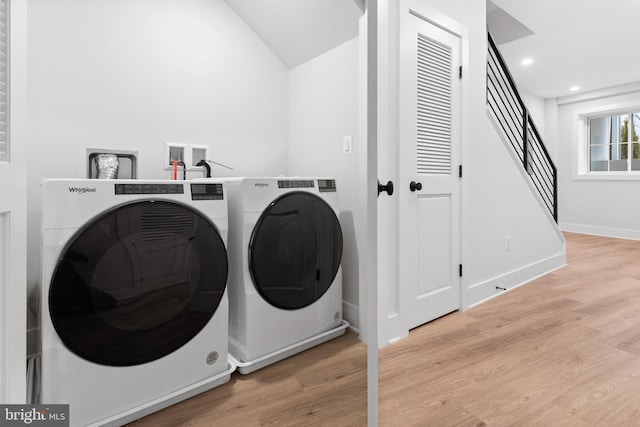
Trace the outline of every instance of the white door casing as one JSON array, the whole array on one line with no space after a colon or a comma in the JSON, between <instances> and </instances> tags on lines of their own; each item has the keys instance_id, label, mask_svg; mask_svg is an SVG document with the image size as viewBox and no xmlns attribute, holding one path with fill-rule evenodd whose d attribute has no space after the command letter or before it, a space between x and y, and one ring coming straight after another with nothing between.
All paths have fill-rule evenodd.
<instances>
[{"instance_id":1,"label":"white door casing","mask_svg":"<svg viewBox=\"0 0 640 427\"><path fill-rule=\"evenodd\" d=\"M408 330L461 308L460 251L460 185L459 168L461 156L461 80L459 75L461 60L461 38L403 7L400 14L399 64L399 87L398 194L398 279L403 316Z\"/></svg>"},{"instance_id":2,"label":"white door casing","mask_svg":"<svg viewBox=\"0 0 640 427\"><path fill-rule=\"evenodd\" d=\"M26 41L27 9L26 0L4 0L9 3L9 25L1 30L9 29L9 61L2 71L9 74L9 91L7 138L8 144L2 148L6 153L0 161L0 238L0 403L25 403L26 397L26 217L26 168Z\"/></svg>"}]
</instances>

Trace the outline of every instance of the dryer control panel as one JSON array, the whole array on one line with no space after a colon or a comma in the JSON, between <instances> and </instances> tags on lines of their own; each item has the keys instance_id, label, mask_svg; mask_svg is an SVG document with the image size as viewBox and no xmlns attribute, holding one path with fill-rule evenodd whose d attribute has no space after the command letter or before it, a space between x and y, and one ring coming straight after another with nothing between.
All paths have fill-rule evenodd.
<instances>
[{"instance_id":1,"label":"dryer control panel","mask_svg":"<svg viewBox=\"0 0 640 427\"><path fill-rule=\"evenodd\" d=\"M336 192L336 183L334 179L319 179L318 182L318 187L320 192Z\"/></svg>"}]
</instances>

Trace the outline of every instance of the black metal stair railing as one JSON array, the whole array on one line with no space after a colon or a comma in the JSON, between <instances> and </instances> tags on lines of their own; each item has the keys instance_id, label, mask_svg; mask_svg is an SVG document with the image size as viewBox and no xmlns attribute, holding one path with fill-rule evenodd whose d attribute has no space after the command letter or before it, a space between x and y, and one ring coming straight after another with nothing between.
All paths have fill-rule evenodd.
<instances>
[{"instance_id":1,"label":"black metal stair railing","mask_svg":"<svg viewBox=\"0 0 640 427\"><path fill-rule=\"evenodd\" d=\"M557 170L521 97L509 71L490 34L488 32L487 89L487 104L500 126L504 136L508 141L530 177L543 202L557 223L558 218L557 197Z\"/></svg>"}]
</instances>

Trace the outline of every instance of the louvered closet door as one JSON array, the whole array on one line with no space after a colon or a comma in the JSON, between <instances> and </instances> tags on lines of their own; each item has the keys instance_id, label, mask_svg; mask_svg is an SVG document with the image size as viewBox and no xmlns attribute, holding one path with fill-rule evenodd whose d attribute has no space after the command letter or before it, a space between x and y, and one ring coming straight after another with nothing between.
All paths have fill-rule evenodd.
<instances>
[{"instance_id":1,"label":"louvered closet door","mask_svg":"<svg viewBox=\"0 0 640 427\"><path fill-rule=\"evenodd\" d=\"M460 140L460 38L414 15L408 13L403 18L400 52L400 78L399 205L399 281L405 308L403 316L411 329L460 308L459 248L460 232L460 180L459 176Z\"/></svg>"}]
</instances>

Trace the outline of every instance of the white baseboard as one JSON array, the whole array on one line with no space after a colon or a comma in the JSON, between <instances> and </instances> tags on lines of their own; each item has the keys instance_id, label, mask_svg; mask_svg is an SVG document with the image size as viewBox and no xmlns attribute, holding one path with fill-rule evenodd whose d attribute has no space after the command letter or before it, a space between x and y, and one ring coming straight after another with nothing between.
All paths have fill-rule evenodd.
<instances>
[{"instance_id":1,"label":"white baseboard","mask_svg":"<svg viewBox=\"0 0 640 427\"><path fill-rule=\"evenodd\" d=\"M507 291L514 289L549 273L566 265L566 251L560 253L485 281L472 285L466 290L469 303L469 307L462 307L462 311L468 309L501 295L504 291L497 289L497 287L503 288ZM400 317L397 313L387 317L380 338L380 348L391 345L401 340L407 336L409 332L400 321Z\"/></svg>"},{"instance_id":2,"label":"white baseboard","mask_svg":"<svg viewBox=\"0 0 640 427\"><path fill-rule=\"evenodd\" d=\"M565 223L560 223L560 229L563 231L584 234L615 238L634 240L640 240L640 230L623 229L617 228L597 226L579 224Z\"/></svg>"},{"instance_id":3,"label":"white baseboard","mask_svg":"<svg viewBox=\"0 0 640 427\"><path fill-rule=\"evenodd\" d=\"M350 329L356 331L360 331L359 307L356 305L343 300L342 305L343 314L343 318L350 324Z\"/></svg>"},{"instance_id":4,"label":"white baseboard","mask_svg":"<svg viewBox=\"0 0 640 427\"><path fill-rule=\"evenodd\" d=\"M507 291L511 290L530 282L553 271L566 265L566 253L563 252L550 257L485 281L470 286L467 291L468 296L469 306L462 310L471 308L496 297ZM504 288L505 290L497 289Z\"/></svg>"}]
</instances>

